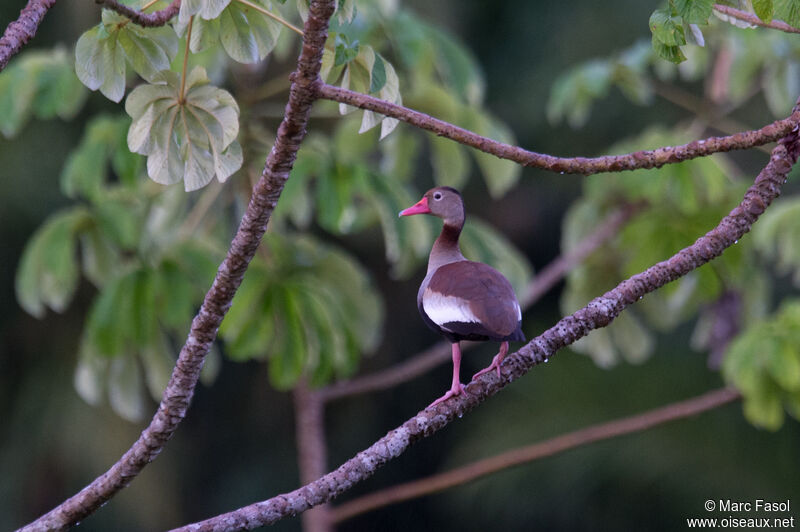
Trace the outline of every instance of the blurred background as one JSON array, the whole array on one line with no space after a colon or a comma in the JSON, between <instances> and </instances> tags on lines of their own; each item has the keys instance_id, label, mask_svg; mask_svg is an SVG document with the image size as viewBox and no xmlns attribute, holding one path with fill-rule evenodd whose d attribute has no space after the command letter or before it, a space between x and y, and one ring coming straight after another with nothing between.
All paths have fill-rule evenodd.
<instances>
[{"instance_id":1,"label":"blurred background","mask_svg":"<svg viewBox=\"0 0 800 532\"><path fill-rule=\"evenodd\" d=\"M551 530L672 530L683 528L687 517L708 517L702 506L706 499L787 500L800 507L800 425L791 417L776 431L756 428L744 418L739 402L696 417L584 447L504 471L445 492L382 508L339 524L338 530L528 530L534 527ZM96 289L84 279L67 311L35 319L21 309L14 293L14 278L25 244L50 213L75 202L64 196L58 184L64 161L83 135L87 120L99 112L120 108L93 92L75 120L32 120L13 137L0 141L0 419L0 529L16 528L45 512L104 472L137 438L157 404L149 398L143 422L125 421L105 403L92 407L79 396L73 384L81 333ZM641 106L615 88L602 95L578 129L546 118L554 82L571 68L650 40L648 21L656 3L630 1L560 3L516 0L501 2L441 0L403 2L403 7L458 39L474 57L486 81L484 108L508 126L522 147L555 155L600 155L624 140L635 139L650 127L694 123L699 114L660 91ZM275 390L263 360L230 361L223 345L220 369L212 384L198 386L189 414L161 455L131 485L81 525L82 530L158 530L182 525L295 489L298 485L292 393ZM446 470L595 423L611 420L703 393L725 384L718 370L709 369L706 350L693 350L694 318L661 332L651 331L651 356L602 362L567 349L461 419L415 446L344 496L343 500ZM590 179L600 188L606 175L590 177L559 175L525 168L511 192L491 199L483 180L473 176L463 188L468 213L489 222L521 252L536 273L561 253L562 223ZM449 362L397 388L330 402L325 412L329 468L334 468L412 416L446 389L451 369ZM440 340L423 325L415 307L416 289L425 272L421 261L405 280L391 276L378 229L353 239L330 238L355 253L385 301L384 333L374 353L358 362L357 375L388 368ZM51 9L29 49L48 49L63 43L69 53L78 37L100 19L93 2L61 2ZM561 283L524 315L524 330L529 340L563 316ZM748 128L757 128L785 114L774 114L765 98L756 93L735 111L732 119ZM709 88L701 75L662 82L708 106ZM730 157L745 184L765 163L768 155L753 150ZM467 354L462 378L489 364L496 345L483 345ZM434 185L430 164L421 157L413 162L413 188L421 192ZM17 18L22 2L4 2L0 8L0 26ZM789 276L776 275L772 290L778 294L794 292ZM297 41L284 62L269 67L274 74L289 71ZM275 530L300 530L299 517L275 524ZM314 118L310 126L331 129L337 117ZM695 139L720 131L700 128ZM236 176L237 186L248 187L246 176ZM611 286L598 286L589 292L597 296ZM278 110L286 94L274 97Z\"/></svg>"}]
</instances>

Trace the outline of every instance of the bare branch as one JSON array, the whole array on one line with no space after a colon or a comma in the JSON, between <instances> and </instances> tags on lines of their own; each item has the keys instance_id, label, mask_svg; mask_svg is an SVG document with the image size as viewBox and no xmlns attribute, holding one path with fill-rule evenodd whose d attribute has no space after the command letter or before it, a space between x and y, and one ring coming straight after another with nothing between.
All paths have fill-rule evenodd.
<instances>
[{"instance_id":1,"label":"bare branch","mask_svg":"<svg viewBox=\"0 0 800 532\"><path fill-rule=\"evenodd\" d=\"M674 403L633 416L591 426L481 460L453 470L371 493L336 507L331 513L332 522L337 523L378 508L452 488L505 469L526 463L599 441L646 430L655 426L690 417L722 406L740 398L739 392L729 388L721 388L690 399Z\"/></svg>"},{"instance_id":2,"label":"bare branch","mask_svg":"<svg viewBox=\"0 0 800 532\"><path fill-rule=\"evenodd\" d=\"M150 424L127 452L105 473L68 500L27 526L23 530L64 529L82 520L132 481L146 465L156 458L185 416L207 353L217 335L217 331L263 235L294 162L300 143L305 136L310 109L315 97L312 87L318 76L329 20L334 8L333 0L314 0L305 25L305 36L284 117L260 179L253 189L251 199L238 230L197 315L193 320L190 333L181 351L157 412Z\"/></svg>"},{"instance_id":3,"label":"bare branch","mask_svg":"<svg viewBox=\"0 0 800 532\"><path fill-rule=\"evenodd\" d=\"M21 10L20 15L17 20L10 23L0 39L0 72L5 69L11 57L20 51L20 50L29 40L33 38L46 13L52 8L57 0L29 0L26 6Z\"/></svg>"},{"instance_id":4,"label":"bare branch","mask_svg":"<svg viewBox=\"0 0 800 532\"><path fill-rule=\"evenodd\" d=\"M610 324L623 310L651 292L681 277L717 257L749 231L752 225L778 195L800 153L800 127L796 123L790 133L782 139L773 151L769 162L746 193L741 203L722 219L718 225L691 245L671 257L628 279L573 314L564 318L515 353L507 357L501 368L501 375L490 372L467 384L467 392L435 406L426 408L330 473L296 490L175 530L204 532L249 529L270 524L331 500L374 474L378 468L407 450L410 445L438 431L528 372L533 367L548 360L560 349L573 343L593 330Z\"/></svg>"},{"instance_id":5,"label":"bare branch","mask_svg":"<svg viewBox=\"0 0 800 532\"><path fill-rule=\"evenodd\" d=\"M776 121L758 130L747 131L724 137L712 137L682 145L635 152L629 154L604 156L592 158L577 157L573 158L562 158L530 151L481 136L475 133L417 111L364 94L326 84L319 83L319 97L379 113L405 122L438 135L502 158L516 162L522 165L561 173L589 175L599 173L652 168L705 156L719 152L746 149L776 141L789 133L800 118L800 111L787 118Z\"/></svg>"},{"instance_id":6,"label":"bare branch","mask_svg":"<svg viewBox=\"0 0 800 532\"><path fill-rule=\"evenodd\" d=\"M300 480L301 484L307 484L323 475L327 469L327 455L324 425L324 403L317 392L309 388L306 382L302 379L296 386L293 393L295 413L296 434ZM310 532L329 532L333 530L329 516L329 506L324 504L304 512L302 517L304 530Z\"/></svg>"},{"instance_id":7,"label":"bare branch","mask_svg":"<svg viewBox=\"0 0 800 532\"><path fill-rule=\"evenodd\" d=\"M325 402L349 396L390 388L423 374L440 364L450 360L451 352L450 344L446 342L439 342L421 352L392 367L374 373L349 380L341 381L317 391ZM530 307L554 286L574 267L581 262L605 242L616 234L620 227L630 219L638 210L640 206L629 205L613 213L571 251L556 258L535 276L521 295L520 302L523 309ZM461 349L468 349L477 343L464 341Z\"/></svg>"},{"instance_id":8,"label":"bare branch","mask_svg":"<svg viewBox=\"0 0 800 532\"><path fill-rule=\"evenodd\" d=\"M114 11L128 18L133 22L144 27L152 27L163 26L176 15L178 14L182 0L173 0L166 8L150 13L143 13L143 12L120 3L116 0L96 0L96 3L100 4L104 7Z\"/></svg>"},{"instance_id":9,"label":"bare branch","mask_svg":"<svg viewBox=\"0 0 800 532\"><path fill-rule=\"evenodd\" d=\"M800 33L800 29L790 25L785 22L778 20L774 20L768 23L762 21L759 17L754 14L750 13L722 4L715 4L713 8L720 13L746 22L750 24L772 29L774 29L789 33Z\"/></svg>"}]
</instances>

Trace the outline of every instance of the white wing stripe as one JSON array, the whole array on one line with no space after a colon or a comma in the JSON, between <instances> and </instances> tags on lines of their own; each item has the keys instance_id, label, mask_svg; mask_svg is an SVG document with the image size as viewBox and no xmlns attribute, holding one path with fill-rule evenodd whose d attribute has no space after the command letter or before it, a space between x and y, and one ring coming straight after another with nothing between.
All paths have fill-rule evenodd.
<instances>
[{"instance_id":1,"label":"white wing stripe","mask_svg":"<svg viewBox=\"0 0 800 532\"><path fill-rule=\"evenodd\" d=\"M424 311L433 322L441 326L446 323L454 322L477 323L481 321L474 315L469 307L469 303L460 298L452 296L446 296L428 289L424 293L422 301Z\"/></svg>"}]
</instances>

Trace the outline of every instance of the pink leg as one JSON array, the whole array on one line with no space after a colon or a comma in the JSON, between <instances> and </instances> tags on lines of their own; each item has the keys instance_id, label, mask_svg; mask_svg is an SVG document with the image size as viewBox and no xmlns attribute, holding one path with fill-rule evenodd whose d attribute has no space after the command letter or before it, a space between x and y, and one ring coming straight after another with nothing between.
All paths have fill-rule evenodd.
<instances>
[{"instance_id":1,"label":"pink leg","mask_svg":"<svg viewBox=\"0 0 800 532\"><path fill-rule=\"evenodd\" d=\"M461 357L460 344L457 342L452 344L453 375L451 389L441 397L429 405L430 406L436 405L454 396L459 395L464 392L464 387L460 381L460 369Z\"/></svg>"},{"instance_id":2,"label":"pink leg","mask_svg":"<svg viewBox=\"0 0 800 532\"><path fill-rule=\"evenodd\" d=\"M498 353L493 359L491 364L486 368L476 373L472 378L473 380L480 376L489 372L495 369L498 377L502 376L500 375L500 366L506 355L508 351L509 346L508 342L502 342Z\"/></svg>"}]
</instances>

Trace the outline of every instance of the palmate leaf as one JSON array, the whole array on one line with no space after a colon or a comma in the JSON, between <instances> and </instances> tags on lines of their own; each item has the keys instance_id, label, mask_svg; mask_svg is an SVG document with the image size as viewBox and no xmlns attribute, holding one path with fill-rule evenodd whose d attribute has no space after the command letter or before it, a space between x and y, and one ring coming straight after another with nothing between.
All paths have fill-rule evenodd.
<instances>
[{"instance_id":1,"label":"palmate leaf","mask_svg":"<svg viewBox=\"0 0 800 532\"><path fill-rule=\"evenodd\" d=\"M370 46L361 44L355 58L346 63L343 71L341 83L342 88L349 89L359 92L371 94L381 99L398 104L402 104L402 100L399 90L399 79L392 65L373 50ZM381 123L381 131L380 138L384 138L393 131L399 122L395 119L386 117L371 111L364 111L359 133L364 133ZM356 109L341 103L339 109L341 114L348 114ZM326 49L329 57L328 62L332 59L330 50Z\"/></svg>"},{"instance_id":2,"label":"palmate leaf","mask_svg":"<svg viewBox=\"0 0 800 532\"><path fill-rule=\"evenodd\" d=\"M133 23L128 19L109 10L104 10L101 23L83 34L79 39L76 46L75 70L81 82L92 90L99 90L112 101L119 102L125 94L126 64L147 81L154 81L159 72L169 68L170 62L177 52L178 38L170 27L144 28Z\"/></svg>"},{"instance_id":3,"label":"palmate leaf","mask_svg":"<svg viewBox=\"0 0 800 532\"><path fill-rule=\"evenodd\" d=\"M79 272L77 252L77 239L80 232L89 222L89 213L84 207L77 207L53 216L41 227L37 230L27 244L18 267L15 285L18 301L25 311L38 318L44 317L46 306L57 312L63 312L71 300L77 287Z\"/></svg>"},{"instance_id":4,"label":"palmate leaf","mask_svg":"<svg viewBox=\"0 0 800 532\"><path fill-rule=\"evenodd\" d=\"M120 182L129 185L134 185L140 176L144 161L140 155L130 152L127 147L126 136L131 123L130 118L124 115L115 116L99 115L90 121L78 147L70 153L61 175L61 189L68 196L74 198L80 196L90 199L97 199L102 190L107 184L109 167L113 170Z\"/></svg>"},{"instance_id":5,"label":"palmate leaf","mask_svg":"<svg viewBox=\"0 0 800 532\"><path fill-rule=\"evenodd\" d=\"M226 343L226 352L233 360L268 359L270 380L277 389L291 388L302 374L309 376L313 385L323 385L333 376L347 376L354 370L361 355L374 349L381 337L382 303L364 270L350 257L342 251L305 236L282 237L272 233L264 243L268 247L269 263L257 258L236 295L231 309L220 327L220 334Z\"/></svg>"},{"instance_id":6,"label":"palmate leaf","mask_svg":"<svg viewBox=\"0 0 800 532\"><path fill-rule=\"evenodd\" d=\"M6 137L11 137L19 131L32 115L42 119L50 119L57 116L64 119L72 118L82 106L86 98L87 92L75 76L71 59L64 49L57 48L49 51L36 51L24 53L0 74L0 132Z\"/></svg>"},{"instance_id":7,"label":"palmate leaf","mask_svg":"<svg viewBox=\"0 0 800 532\"><path fill-rule=\"evenodd\" d=\"M230 57L239 63L256 63L262 60L274 50L282 29L282 25L258 10L275 11L270 0L245 0L244 2L232 1L216 16L208 20L203 17L196 17L193 22L190 49L194 54L203 51L219 42ZM180 18L175 28L178 35L184 35L188 24L188 18L184 23Z\"/></svg>"},{"instance_id":8,"label":"palmate leaf","mask_svg":"<svg viewBox=\"0 0 800 532\"><path fill-rule=\"evenodd\" d=\"M780 428L784 418L784 409L797 418L800 414L797 408L800 391L800 301L791 299L784 302L775 314L765 320L753 322L731 343L722 366L723 375L728 383L739 389L744 397L744 414L751 423L772 430Z\"/></svg>"},{"instance_id":9,"label":"palmate leaf","mask_svg":"<svg viewBox=\"0 0 800 532\"><path fill-rule=\"evenodd\" d=\"M185 190L190 191L206 186L215 176L221 183L242 166L242 150L236 139L238 132L238 105L228 92L210 85L204 68L196 66L187 77L184 97L180 97L181 83L177 74L166 70L160 73L155 84L141 85L131 92L126 102L126 112L134 119L128 134L128 145L131 151L148 156L147 163L148 175L155 181L162 184L173 184L183 179Z\"/></svg>"}]
</instances>

